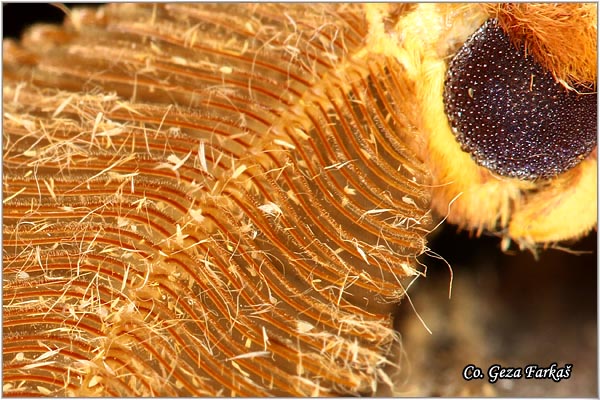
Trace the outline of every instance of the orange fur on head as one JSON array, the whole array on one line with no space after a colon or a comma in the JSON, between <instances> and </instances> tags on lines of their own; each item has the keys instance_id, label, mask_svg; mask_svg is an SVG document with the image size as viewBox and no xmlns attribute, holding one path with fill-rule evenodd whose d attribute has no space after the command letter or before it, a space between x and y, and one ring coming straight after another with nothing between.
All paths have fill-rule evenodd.
<instances>
[{"instance_id":1,"label":"orange fur on head","mask_svg":"<svg viewBox=\"0 0 600 400\"><path fill-rule=\"evenodd\" d=\"M593 3L550 4L546 3L500 3L486 6L491 14L498 19L500 24L516 45L524 44L528 54L532 54L540 63L553 73L555 78L569 85L591 83L595 84L597 77L597 5Z\"/></svg>"}]
</instances>

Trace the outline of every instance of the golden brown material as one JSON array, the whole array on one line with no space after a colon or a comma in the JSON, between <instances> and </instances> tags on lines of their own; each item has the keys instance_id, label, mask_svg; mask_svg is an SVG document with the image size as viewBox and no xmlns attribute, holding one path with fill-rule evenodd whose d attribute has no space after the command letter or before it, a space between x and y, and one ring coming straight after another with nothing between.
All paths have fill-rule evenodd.
<instances>
[{"instance_id":1,"label":"golden brown material","mask_svg":"<svg viewBox=\"0 0 600 400\"><path fill-rule=\"evenodd\" d=\"M400 335L393 329L392 311L412 281L424 272L416 258L427 251L425 237L433 227L432 209L469 229L505 230L512 216L531 210L526 199L546 190L530 183L495 181L448 141L449 128L440 99L447 57L489 15L478 5L244 4L122 4L73 11L63 27L34 26L20 42L4 40L3 191L4 337L3 391L5 395L186 396L348 395L371 394L393 384L389 376ZM534 226L510 237L530 245L558 238L531 235ZM577 238L589 230L591 219L568 236ZM581 168L560 183L580 182ZM597 164L595 157L584 162L589 171Z\"/></svg>"},{"instance_id":2,"label":"golden brown material","mask_svg":"<svg viewBox=\"0 0 600 400\"><path fill-rule=\"evenodd\" d=\"M385 57L363 57L367 24L359 6L333 7L226 5L119 5L75 13L66 29L33 28L21 44L5 43L4 142L5 394L98 395L316 395L369 393L383 380L389 349L397 339L388 310L404 294L403 279L416 276L415 258L424 251L429 196L422 184L427 172L396 131L412 135L405 107L406 89L396 87L398 67Z\"/></svg>"},{"instance_id":3,"label":"golden brown material","mask_svg":"<svg viewBox=\"0 0 600 400\"><path fill-rule=\"evenodd\" d=\"M516 45L523 44L528 52L565 84L570 85L581 83L586 83L595 89L597 77L597 4L591 3L549 4L535 3L505 3L488 5L491 14L499 20L500 24L510 35Z\"/></svg>"}]
</instances>

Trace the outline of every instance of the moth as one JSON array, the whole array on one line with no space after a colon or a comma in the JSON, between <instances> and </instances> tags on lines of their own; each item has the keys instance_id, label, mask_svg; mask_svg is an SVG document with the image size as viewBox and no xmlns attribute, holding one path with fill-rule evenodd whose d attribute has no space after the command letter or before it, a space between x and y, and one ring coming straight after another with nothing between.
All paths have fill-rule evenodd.
<instances>
[{"instance_id":1,"label":"moth","mask_svg":"<svg viewBox=\"0 0 600 400\"><path fill-rule=\"evenodd\" d=\"M444 223L478 234L493 234L506 250L516 248L537 254L555 243L585 237L597 224L596 53L597 11L591 4L219 4L120 4L71 9L62 25L35 25L19 40L4 40L3 79L3 391L5 395L148 396L314 396L379 394L394 388L405 372L399 354L421 351L402 347L402 332L394 326L399 301L409 301L413 282L425 279L429 242Z\"/></svg>"}]
</instances>

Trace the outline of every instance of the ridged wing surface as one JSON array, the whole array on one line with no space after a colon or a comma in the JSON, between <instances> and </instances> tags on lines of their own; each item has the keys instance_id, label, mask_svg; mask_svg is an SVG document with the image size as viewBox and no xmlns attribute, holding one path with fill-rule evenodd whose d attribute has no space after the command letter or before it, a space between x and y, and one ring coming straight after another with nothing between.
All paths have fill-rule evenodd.
<instances>
[{"instance_id":1,"label":"ridged wing surface","mask_svg":"<svg viewBox=\"0 0 600 400\"><path fill-rule=\"evenodd\" d=\"M149 395L326 395L371 393L385 380L392 347L398 341L390 312L418 271L416 259L425 249L424 237L430 222L427 174L415 154L409 98L411 87L403 83L396 61L369 53L365 40L369 27L361 5L237 4L113 4L94 11L77 11L64 27L37 26L20 42L5 42L3 139L4 199L3 248L3 299L4 395Z\"/></svg>"}]
</instances>

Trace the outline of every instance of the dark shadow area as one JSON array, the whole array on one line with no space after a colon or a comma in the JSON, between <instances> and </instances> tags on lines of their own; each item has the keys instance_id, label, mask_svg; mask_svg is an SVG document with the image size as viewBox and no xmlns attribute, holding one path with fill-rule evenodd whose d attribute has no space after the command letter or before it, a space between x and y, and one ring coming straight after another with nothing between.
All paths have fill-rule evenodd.
<instances>
[{"instance_id":1,"label":"dark shadow area","mask_svg":"<svg viewBox=\"0 0 600 400\"><path fill-rule=\"evenodd\" d=\"M3 3L3 37L7 37L19 39L24 30L30 25L41 22L46 23L56 23L60 24L64 20L65 12L58 7L49 3ZM64 5L70 9L77 7L98 7L101 3L69 3Z\"/></svg>"},{"instance_id":2,"label":"dark shadow area","mask_svg":"<svg viewBox=\"0 0 600 400\"><path fill-rule=\"evenodd\" d=\"M500 251L500 239L493 237L470 238L468 232L457 233L454 227L446 225L431 243L431 248L452 264L453 273L452 298L448 298L450 274L446 263L427 257L423 261L428 265L427 278L419 280L409 293L417 311L433 334L427 332L408 303L404 301L399 312L398 329L401 333L411 373L400 393L421 396L488 396L519 397L524 396L597 397L597 236L595 232L578 242L562 245L570 251L551 249L541 250L537 261L531 253L515 250L507 254ZM495 364L523 369L530 364L547 367L556 362L558 367L573 364L570 378L557 383L549 379L501 379L492 385L488 380L488 368ZM485 379L466 381L462 377L462 371L469 363L480 367L485 375Z\"/></svg>"}]
</instances>

